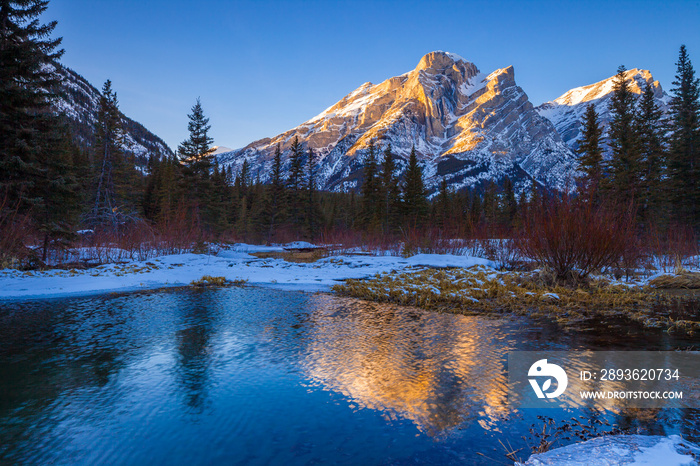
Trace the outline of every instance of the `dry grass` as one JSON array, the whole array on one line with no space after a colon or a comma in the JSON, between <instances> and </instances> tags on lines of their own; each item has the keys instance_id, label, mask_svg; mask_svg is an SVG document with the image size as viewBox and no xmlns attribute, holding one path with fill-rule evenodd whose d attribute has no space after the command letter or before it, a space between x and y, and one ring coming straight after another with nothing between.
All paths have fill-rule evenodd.
<instances>
[{"instance_id":1,"label":"dry grass","mask_svg":"<svg viewBox=\"0 0 700 466\"><path fill-rule=\"evenodd\" d=\"M253 256L264 259L271 258L284 260L288 262L303 263L311 263L328 256L329 254L325 248L317 248L309 251L294 251L272 252L261 252L249 253Z\"/></svg>"},{"instance_id":2,"label":"dry grass","mask_svg":"<svg viewBox=\"0 0 700 466\"><path fill-rule=\"evenodd\" d=\"M435 310L466 314L485 314L512 313L550 319L567 328L601 318L624 318L640 323L645 326L693 332L700 329L700 323L696 320L678 320L667 314L659 313L657 309L673 304L674 298L659 293L650 288L630 287L611 283L605 280L590 280L576 288L559 285L544 272L515 272L501 273L479 266L468 269L422 270L413 272L381 274L370 279L350 280L333 288L337 293L379 302L389 302Z\"/></svg>"},{"instance_id":3,"label":"dry grass","mask_svg":"<svg viewBox=\"0 0 700 466\"><path fill-rule=\"evenodd\" d=\"M225 286L229 284L225 277L215 277L206 275L198 280L193 280L191 283L192 286L204 287L207 286Z\"/></svg>"},{"instance_id":4,"label":"dry grass","mask_svg":"<svg viewBox=\"0 0 700 466\"><path fill-rule=\"evenodd\" d=\"M652 279L649 283L650 286L657 289L700 289L700 273L683 271L676 275L663 275Z\"/></svg>"}]
</instances>

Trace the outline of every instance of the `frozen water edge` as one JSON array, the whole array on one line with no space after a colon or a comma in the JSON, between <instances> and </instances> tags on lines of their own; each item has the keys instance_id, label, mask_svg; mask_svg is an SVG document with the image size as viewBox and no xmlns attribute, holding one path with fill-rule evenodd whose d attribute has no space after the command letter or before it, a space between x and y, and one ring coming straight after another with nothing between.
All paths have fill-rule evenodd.
<instances>
[{"instance_id":1,"label":"frozen water edge","mask_svg":"<svg viewBox=\"0 0 700 466\"><path fill-rule=\"evenodd\" d=\"M427 267L469 267L474 265L495 266L493 262L486 259L467 256L428 254L420 254L407 258L396 256L330 256L311 263L293 263L274 258L257 258L248 253L265 250L270 252L269 248L245 245L241 245L212 255L187 253L164 256L145 261L136 261L123 264L110 264L91 269L70 271L62 270L53 270L38 272L24 272L10 269L0 270L0 300L9 301L90 295L95 294L144 290L187 285L205 275L224 277L229 280L242 280L252 285L313 292L330 290L331 286L349 278L365 278L379 273Z\"/></svg>"},{"instance_id":2,"label":"frozen water edge","mask_svg":"<svg viewBox=\"0 0 700 466\"><path fill-rule=\"evenodd\" d=\"M567 466L599 465L660 466L674 466L697 465L697 459L700 454L700 448L676 435L668 436L619 435L615 436L601 437L555 449L545 453L532 455L525 463L515 463L522 466L544 466L548 465Z\"/></svg>"}]
</instances>

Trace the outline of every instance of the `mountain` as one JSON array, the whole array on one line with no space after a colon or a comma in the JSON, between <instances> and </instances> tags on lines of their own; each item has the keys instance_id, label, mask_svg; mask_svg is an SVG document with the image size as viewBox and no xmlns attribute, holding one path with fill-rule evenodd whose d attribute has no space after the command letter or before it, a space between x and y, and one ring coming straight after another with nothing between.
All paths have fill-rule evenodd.
<instances>
[{"instance_id":1,"label":"mountain","mask_svg":"<svg viewBox=\"0 0 700 466\"><path fill-rule=\"evenodd\" d=\"M414 70L378 84L366 83L317 116L282 134L253 142L244 148L217 155L219 163L237 170L247 159L253 176L264 182L269 180L275 148L279 144L283 152L284 164L288 168L291 143L296 136L305 148L312 148L318 156L319 170L319 185L325 190L342 191L358 189L361 184L363 165L370 141L374 141L380 152L389 143L398 158L398 170L404 171L411 148L415 147L420 162L423 166L427 188L434 194L443 176L453 188L478 187L491 180L499 183L507 174L514 182L517 189L525 189L534 181L558 188L565 187L574 172L575 155L563 141L550 121L540 116L516 82L513 66L484 74L475 65L454 54L438 51L424 55Z\"/></svg>"},{"instance_id":2,"label":"mountain","mask_svg":"<svg viewBox=\"0 0 700 466\"><path fill-rule=\"evenodd\" d=\"M61 91L61 96L55 104L58 112L62 112L66 117L78 144L84 148L91 146L95 140L94 126L96 122L99 108L100 92L84 78L74 71L61 65L57 64L56 71L63 79ZM126 152L133 154L139 167L145 167L150 153L154 153L161 156L174 154L164 141L148 130L144 126L122 114L126 137L124 148Z\"/></svg>"},{"instance_id":3,"label":"mountain","mask_svg":"<svg viewBox=\"0 0 700 466\"><path fill-rule=\"evenodd\" d=\"M615 76L613 76L597 83L572 89L553 101L544 103L536 108L538 113L552 122L565 142L574 150L579 146L577 142L581 134L581 121L587 106L592 103L600 117L600 121L604 124L604 136L611 118L610 105ZM665 112L671 99L662 89L660 83L654 80L651 74L648 70L635 69L627 70L625 74L625 79L629 84L632 92L641 96L647 82L653 87L656 101Z\"/></svg>"}]
</instances>

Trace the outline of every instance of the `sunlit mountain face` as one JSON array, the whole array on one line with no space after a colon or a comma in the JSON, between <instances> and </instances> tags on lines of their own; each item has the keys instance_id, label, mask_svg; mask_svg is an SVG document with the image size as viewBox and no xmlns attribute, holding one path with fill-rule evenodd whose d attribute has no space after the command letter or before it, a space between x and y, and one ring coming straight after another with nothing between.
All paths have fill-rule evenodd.
<instances>
[{"instance_id":1,"label":"sunlit mountain face","mask_svg":"<svg viewBox=\"0 0 700 466\"><path fill-rule=\"evenodd\" d=\"M574 150L578 147L577 141L581 136L581 121L588 105L593 104L599 116L600 123L606 128L611 119L610 106L614 85L615 75L597 83L571 89L556 99L538 106L536 110L542 116L550 120L566 143ZM657 104L663 111L667 111L670 98L663 90L659 82L654 80L650 71L635 68L625 72L625 79L628 83L630 91L638 96L643 93L647 83L652 86Z\"/></svg>"},{"instance_id":2,"label":"sunlit mountain face","mask_svg":"<svg viewBox=\"0 0 700 466\"><path fill-rule=\"evenodd\" d=\"M356 190L361 184L363 165L367 157L370 142L374 142L378 152L389 146L398 157L399 170L403 170L413 146L423 167L428 189L434 192L443 178L454 188L477 187L488 181L500 182L507 175L521 188L530 185L533 181L562 189L569 181L575 169L575 155L563 141L550 121L538 114L525 93L516 83L513 66L483 74L474 64L455 54L437 51L424 55L414 70L378 84L366 83L317 116L282 134L254 142L244 148L218 155L221 164L239 169L244 160L248 160L253 176L268 182L276 146L280 145L284 161L288 165L291 145L296 137L305 149L313 149L318 158L319 185L324 189L338 191Z\"/></svg>"}]
</instances>

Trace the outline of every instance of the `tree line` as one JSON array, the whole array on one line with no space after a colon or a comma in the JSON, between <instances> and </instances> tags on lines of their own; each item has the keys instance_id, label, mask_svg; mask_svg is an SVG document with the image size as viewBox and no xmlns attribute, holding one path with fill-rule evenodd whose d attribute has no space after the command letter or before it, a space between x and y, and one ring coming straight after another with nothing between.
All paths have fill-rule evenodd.
<instances>
[{"instance_id":1,"label":"tree line","mask_svg":"<svg viewBox=\"0 0 700 466\"><path fill-rule=\"evenodd\" d=\"M579 168L583 174L578 187L582 196L595 204L612 199L620 205L633 208L640 226L679 224L693 227L696 231L700 229L700 81L696 76L685 46L681 46L667 115L662 110L655 99L653 86L647 82L641 96L633 93L625 76L626 69L622 65L618 70L614 82L610 106L611 120L606 134L593 104L588 105L582 121L582 135L579 146ZM609 147L611 157L604 157L604 145Z\"/></svg>"},{"instance_id":2,"label":"tree line","mask_svg":"<svg viewBox=\"0 0 700 466\"><path fill-rule=\"evenodd\" d=\"M230 167L219 166L212 152L209 121L198 98L188 115L188 138L179 145L176 155L142 154L148 161L145 166L128 149L127 122L119 110L118 97L109 80L102 86L92 142L85 148L85 138L74 134L54 105L61 92L60 73L53 72L63 52L60 38L50 38L57 22L42 24L37 20L47 7L48 0L0 1L0 194L0 262L14 258L20 251L34 263L46 262L48 250L67 247L75 242L79 230L101 231L116 238L144 228L200 240L240 240L270 243L298 239L328 239L340 232L394 239L416 232L439 230L444 237L462 237L475 234L504 235L522 226L530 211L553 195L532 179L530 188L516 193L508 176L499 184L488 182L480 189L454 191L443 178L436 194L429 198L415 150L411 151L405 171L398 170L397 156L390 146L378 147L370 141L363 163L364 167L358 192L334 193L319 190L318 153L294 139L286 163L280 147L276 147L268 184L253 178L247 160L235 174ZM624 78L625 68L618 69L611 104L612 119L606 134L592 105L588 107L582 123L582 137L579 145L581 177L576 186L581 199L596 205L614 199L616 203L634 209L639 226L681 224L700 229L700 123L700 87L685 47L681 46L669 111L665 116L654 99L653 89L649 84L638 98Z\"/></svg>"}]
</instances>

